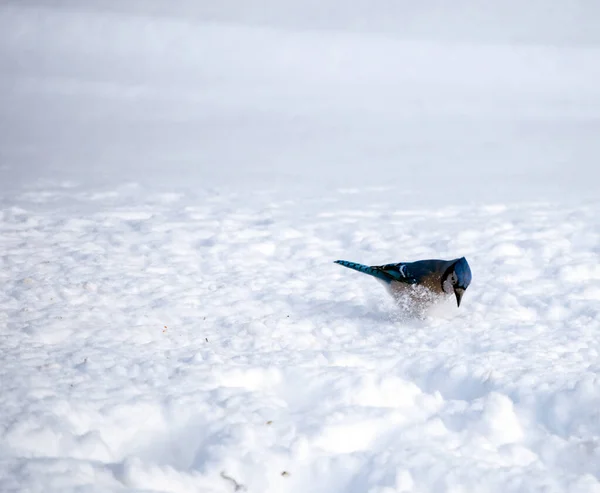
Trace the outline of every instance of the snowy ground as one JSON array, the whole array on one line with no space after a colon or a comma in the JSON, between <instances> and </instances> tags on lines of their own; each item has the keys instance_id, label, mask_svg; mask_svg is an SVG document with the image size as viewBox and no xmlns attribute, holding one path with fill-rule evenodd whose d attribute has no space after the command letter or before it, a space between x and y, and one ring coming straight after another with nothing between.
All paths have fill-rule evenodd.
<instances>
[{"instance_id":1,"label":"snowy ground","mask_svg":"<svg viewBox=\"0 0 600 493\"><path fill-rule=\"evenodd\" d=\"M579 40L542 15L527 33L545 44L510 44L506 38L483 39L480 29L455 42L402 38L390 25L356 26L342 15L334 26L291 25L282 12L244 23L221 12L165 15L160 2L152 1L152 14L141 14L139 3L42 6L30 1L0 5L0 404L0 492L120 491L293 493L600 492L600 142L600 48L591 29ZM372 263L465 255L475 276L459 310L451 302L424 321L402 321L379 283L331 263L337 258ZM579 3L581 19L597 19ZM569 26L566 3L558 12Z\"/></svg>"}]
</instances>

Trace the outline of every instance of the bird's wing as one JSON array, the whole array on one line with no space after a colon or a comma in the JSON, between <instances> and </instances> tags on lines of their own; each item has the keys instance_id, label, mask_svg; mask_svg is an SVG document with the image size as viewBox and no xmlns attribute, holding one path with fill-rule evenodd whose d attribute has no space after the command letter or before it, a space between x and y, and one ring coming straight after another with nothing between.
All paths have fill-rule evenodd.
<instances>
[{"instance_id":1,"label":"bird's wing","mask_svg":"<svg viewBox=\"0 0 600 493\"><path fill-rule=\"evenodd\" d=\"M388 264L380 266L373 267L385 273L396 281L408 284L420 284L426 281L429 282L439 274L440 282L442 276L450 262L443 260L422 260L417 262Z\"/></svg>"},{"instance_id":2,"label":"bird's wing","mask_svg":"<svg viewBox=\"0 0 600 493\"><path fill-rule=\"evenodd\" d=\"M411 272L409 272L407 263L395 263L393 264L389 264L378 266L373 266L372 268L378 271L387 276L391 280L401 282L408 284L414 284L418 282L418 279L413 276Z\"/></svg>"}]
</instances>

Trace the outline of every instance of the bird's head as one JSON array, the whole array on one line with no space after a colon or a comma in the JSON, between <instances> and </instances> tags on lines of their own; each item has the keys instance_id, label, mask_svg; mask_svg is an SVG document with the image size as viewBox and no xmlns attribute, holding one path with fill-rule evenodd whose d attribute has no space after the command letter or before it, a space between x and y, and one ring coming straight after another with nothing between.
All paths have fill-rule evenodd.
<instances>
[{"instance_id":1,"label":"bird's head","mask_svg":"<svg viewBox=\"0 0 600 493\"><path fill-rule=\"evenodd\" d=\"M446 270L442 278L442 285L444 292L449 294L454 293L457 301L457 306L460 306L462 297L472 280L472 276L470 268L465 258L462 257L451 264Z\"/></svg>"}]
</instances>

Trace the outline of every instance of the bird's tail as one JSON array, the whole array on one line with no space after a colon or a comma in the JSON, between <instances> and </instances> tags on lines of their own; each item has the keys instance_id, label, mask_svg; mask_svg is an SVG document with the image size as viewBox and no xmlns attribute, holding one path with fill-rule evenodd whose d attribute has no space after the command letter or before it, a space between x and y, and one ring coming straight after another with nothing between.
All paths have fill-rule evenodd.
<instances>
[{"instance_id":1,"label":"bird's tail","mask_svg":"<svg viewBox=\"0 0 600 493\"><path fill-rule=\"evenodd\" d=\"M374 277L387 283L394 279L390 275L381 270L376 267L367 266L359 263L356 263L343 260L337 260L333 262L343 266Z\"/></svg>"}]
</instances>

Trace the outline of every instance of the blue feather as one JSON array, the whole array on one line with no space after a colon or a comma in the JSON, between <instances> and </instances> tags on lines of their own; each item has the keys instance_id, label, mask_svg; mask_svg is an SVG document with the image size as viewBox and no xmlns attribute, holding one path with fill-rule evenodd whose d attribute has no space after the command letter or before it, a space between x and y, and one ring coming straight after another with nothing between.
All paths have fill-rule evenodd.
<instances>
[{"instance_id":1,"label":"blue feather","mask_svg":"<svg viewBox=\"0 0 600 493\"><path fill-rule=\"evenodd\" d=\"M465 289L469 286L472 280L472 274L469 266L465 258L463 257L456 262L454 266L454 270L456 274L458 282L458 287Z\"/></svg>"},{"instance_id":2,"label":"blue feather","mask_svg":"<svg viewBox=\"0 0 600 493\"><path fill-rule=\"evenodd\" d=\"M432 259L430 260L422 260L411 262L405 262L381 265L377 266L367 266L362 264L340 260L334 262L346 267L371 275L386 282L396 281L408 284L419 284L432 275L439 275L440 279L442 275L455 261ZM468 271L470 282L470 271L465 259L463 264L460 265L465 273L465 278Z\"/></svg>"},{"instance_id":3,"label":"blue feather","mask_svg":"<svg viewBox=\"0 0 600 493\"><path fill-rule=\"evenodd\" d=\"M385 282L389 283L394 280L394 277L387 273L377 268L357 263L347 261L343 260L337 260L333 262L343 266L372 276Z\"/></svg>"}]
</instances>

